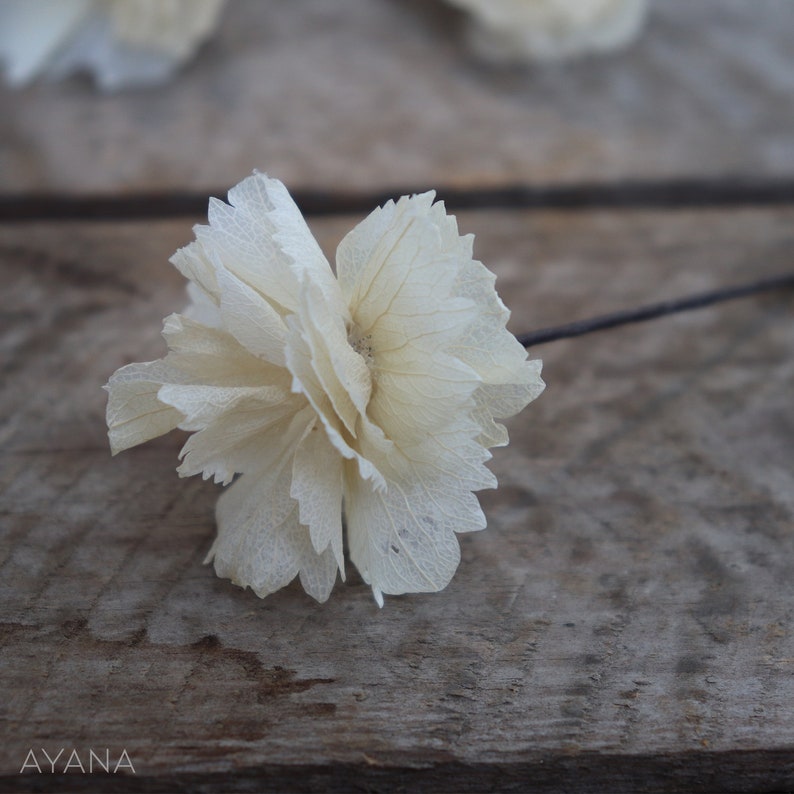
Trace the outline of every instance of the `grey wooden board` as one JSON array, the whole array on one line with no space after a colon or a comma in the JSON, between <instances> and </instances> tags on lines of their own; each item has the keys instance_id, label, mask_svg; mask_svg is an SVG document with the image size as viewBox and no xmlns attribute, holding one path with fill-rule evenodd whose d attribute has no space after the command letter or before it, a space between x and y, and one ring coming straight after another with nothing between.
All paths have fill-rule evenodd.
<instances>
[{"instance_id":1,"label":"grey wooden board","mask_svg":"<svg viewBox=\"0 0 794 794\"><path fill-rule=\"evenodd\" d=\"M116 366L161 355L160 319L184 303L182 280L165 262L172 251L192 238L188 222L28 225L0 227L2 390L0 394L0 617L4 647L0 659L0 789L7 791L39 790L48 780L33 773L17 776L30 748L127 751L137 773L114 784L127 791L425 790L429 791L506 790L662 791L786 790L794 787L794 576L794 426L791 409L794 345L792 296L776 294L542 347L548 391L509 425L513 443L491 462L502 487L481 494L490 528L461 538L463 561L451 585L439 594L389 598L381 611L353 570L324 606L312 602L296 584L262 601L218 578L201 563L211 541L216 486L174 474L181 438L177 433L111 459L106 445L101 385ZM794 210L739 210L727 212L470 213L459 218L463 231L477 233L476 252L495 270L518 331L777 272L790 265ZM354 220L329 219L311 224L330 251ZM106 788L113 782L79 775L68 780L72 789Z\"/></svg>"},{"instance_id":2,"label":"grey wooden board","mask_svg":"<svg viewBox=\"0 0 794 794\"><path fill-rule=\"evenodd\" d=\"M569 64L512 69L488 67L474 59L465 44L463 15L438 0L293 0L289 3L231 0L217 38L167 87L99 96L87 80L37 85L16 94L0 87L0 191L126 192L140 190L210 190L232 185L257 167L283 179L293 188L380 189L390 186L491 186L506 182L573 183L600 180L794 176L794 129L790 109L794 101L794 6L787 0L656 0L640 41L621 53Z\"/></svg>"}]
</instances>

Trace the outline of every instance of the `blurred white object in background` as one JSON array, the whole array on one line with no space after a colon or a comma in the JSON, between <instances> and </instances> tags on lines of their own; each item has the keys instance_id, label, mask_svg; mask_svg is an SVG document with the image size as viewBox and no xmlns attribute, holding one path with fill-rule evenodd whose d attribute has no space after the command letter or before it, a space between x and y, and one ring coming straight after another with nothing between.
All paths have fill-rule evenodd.
<instances>
[{"instance_id":1,"label":"blurred white object in background","mask_svg":"<svg viewBox=\"0 0 794 794\"><path fill-rule=\"evenodd\" d=\"M646 0L447 0L451 3L471 13L476 23L471 30L472 44L479 55L494 61L557 60L616 49L629 43L638 33L646 12Z\"/></svg>"},{"instance_id":2,"label":"blurred white object in background","mask_svg":"<svg viewBox=\"0 0 794 794\"><path fill-rule=\"evenodd\" d=\"M225 0L1 0L0 5L0 61L4 65L6 82L15 87L22 86L41 76L56 79L78 71L90 71L101 89L112 90L125 86L158 83L167 79L177 67L187 60L214 29Z\"/></svg>"}]
</instances>

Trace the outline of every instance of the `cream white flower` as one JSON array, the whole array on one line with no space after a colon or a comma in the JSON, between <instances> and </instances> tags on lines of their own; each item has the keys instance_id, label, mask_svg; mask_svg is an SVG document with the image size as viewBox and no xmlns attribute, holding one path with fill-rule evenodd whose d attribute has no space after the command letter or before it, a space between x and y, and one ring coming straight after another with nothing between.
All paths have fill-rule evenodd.
<instances>
[{"instance_id":1,"label":"cream white flower","mask_svg":"<svg viewBox=\"0 0 794 794\"><path fill-rule=\"evenodd\" d=\"M646 0L448 0L453 4L471 13L477 23L472 38L475 47L481 55L492 60L520 61L525 60L554 60L616 49L629 43L639 32L646 10Z\"/></svg>"},{"instance_id":2,"label":"cream white flower","mask_svg":"<svg viewBox=\"0 0 794 794\"><path fill-rule=\"evenodd\" d=\"M507 444L506 430L494 420L515 414L543 390L539 361L526 361L526 351L505 328L508 312L494 290L494 276L472 257L472 236L459 237L456 223L430 193L400 199L374 211L345 237L338 247L335 275L282 183L257 173L229 191L229 204L212 199L208 225L195 227L196 241L177 252L171 261L189 280L193 302L184 315L166 317L163 331L170 353L161 360L122 367L109 380L108 427L113 454L178 427L193 432L181 451L180 475L202 474L226 485L242 474L220 498L217 508L218 536L210 552L218 574L265 597L299 576L307 592L320 601L327 599L343 562L343 509L351 558L381 606L384 594L436 591L446 586L460 561L456 533L484 529L485 519L473 491L497 485L486 466L488 447Z\"/></svg>"},{"instance_id":3,"label":"cream white flower","mask_svg":"<svg viewBox=\"0 0 794 794\"><path fill-rule=\"evenodd\" d=\"M178 65L187 60L214 29L225 0L4 0L0 5L0 61L4 61L7 82L13 86L21 86L41 75L56 78L81 70L91 71L102 88L114 89L127 85L160 82L168 77Z\"/></svg>"}]
</instances>

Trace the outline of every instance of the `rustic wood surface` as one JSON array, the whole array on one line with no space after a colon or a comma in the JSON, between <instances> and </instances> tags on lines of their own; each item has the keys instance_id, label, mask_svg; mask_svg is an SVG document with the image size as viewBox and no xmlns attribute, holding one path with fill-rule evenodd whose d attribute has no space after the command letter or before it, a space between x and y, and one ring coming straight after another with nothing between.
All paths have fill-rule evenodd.
<instances>
[{"instance_id":1,"label":"rustic wood surface","mask_svg":"<svg viewBox=\"0 0 794 794\"><path fill-rule=\"evenodd\" d=\"M317 605L295 584L261 602L201 564L213 536L213 507L220 489L176 476L178 432L111 459L100 386L123 363L160 357L161 318L184 305L183 279L166 262L202 218L165 219L256 168L286 180L291 190L327 197L326 208L398 187L466 190L480 211L458 213L463 232L475 232L477 253L495 272L518 332L792 270L794 195L794 4L790 0L654 0L644 34L628 49L605 58L525 69L484 66L466 49L462 15L442 3L421 0L231 0L216 39L168 86L101 96L85 78L0 93L0 210L14 220L14 196L37 194L13 222L0 224L0 791L794 792L794 297L789 292L742 301L542 346L547 393L509 424L512 441L491 462L502 486L480 494L490 527L461 539L463 558L456 578L439 594L389 598L380 611L352 568L325 605ZM108 776L19 773L29 750L128 753L136 773ZM510 186L570 188L580 211L487 210L483 190ZM104 195L122 222L61 222L78 196ZM322 246L329 252L359 218L338 216L311 220ZM664 210L633 207L632 180L663 199ZM749 206L718 206L738 186ZM599 202L622 190L623 210L606 210Z\"/></svg>"},{"instance_id":2,"label":"rustic wood surface","mask_svg":"<svg viewBox=\"0 0 794 794\"><path fill-rule=\"evenodd\" d=\"M576 183L607 180L794 176L794 47L794 5L788 0L655 0L644 33L632 47L611 56L567 64L521 68L488 68L472 56L465 43L462 14L440 2L420 0L294 0L284 3L231 0L218 35L169 86L102 96L84 79L37 85L16 93L0 87L0 191L57 191L71 193L188 189L206 191L232 185L256 167L284 180L291 188L364 189L450 185L472 187L510 183Z\"/></svg>"},{"instance_id":3,"label":"rustic wood surface","mask_svg":"<svg viewBox=\"0 0 794 794\"><path fill-rule=\"evenodd\" d=\"M794 424L791 413L794 343L791 294L752 299L538 348L549 390L509 425L513 444L493 457L501 488L481 494L490 528L461 539L463 559L454 581L440 594L388 598L382 611L353 571L325 605L316 604L295 584L263 601L217 578L201 561L212 539L215 486L174 473L181 439L177 433L111 459L106 443L101 385L117 366L162 355L159 320L184 302L183 281L165 260L192 236L188 220L154 223L0 225L0 362L1 607L0 791L83 790L154 791L527 791L765 791L794 789L794 575ZM694 211L478 212L459 215L462 230L477 234L476 253L497 272L515 332L779 272L790 266L794 209ZM127 751L137 774L111 777L17 775L30 748L61 749ZM329 252L356 219L334 218L311 223Z\"/></svg>"}]
</instances>

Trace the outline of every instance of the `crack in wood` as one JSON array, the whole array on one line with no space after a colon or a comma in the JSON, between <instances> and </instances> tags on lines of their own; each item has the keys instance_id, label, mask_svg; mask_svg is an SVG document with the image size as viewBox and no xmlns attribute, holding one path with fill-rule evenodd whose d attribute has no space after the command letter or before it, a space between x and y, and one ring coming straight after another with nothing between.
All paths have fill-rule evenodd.
<instances>
[{"instance_id":1,"label":"crack in wood","mask_svg":"<svg viewBox=\"0 0 794 794\"><path fill-rule=\"evenodd\" d=\"M563 185L542 185L520 184L489 188L436 187L437 196L451 211L543 209L582 210L599 208L624 209L670 209L757 206L781 206L794 204L794 178L723 177L710 179L626 180L611 182L586 182ZM178 190L116 194L23 193L0 195L0 222L67 221L77 222L163 219L206 215L208 196L226 196L226 188L211 188L206 191ZM328 216L367 213L391 199L429 190L432 186L415 184L356 191L338 191L297 188L291 192L301 211L308 216Z\"/></svg>"}]
</instances>

